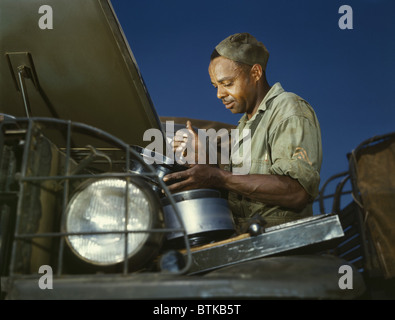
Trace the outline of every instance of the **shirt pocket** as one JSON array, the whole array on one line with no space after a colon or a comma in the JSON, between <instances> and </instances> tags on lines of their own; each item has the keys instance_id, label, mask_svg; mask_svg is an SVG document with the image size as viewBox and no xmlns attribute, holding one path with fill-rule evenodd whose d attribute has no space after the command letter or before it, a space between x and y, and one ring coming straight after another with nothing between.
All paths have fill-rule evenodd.
<instances>
[{"instance_id":1,"label":"shirt pocket","mask_svg":"<svg viewBox=\"0 0 395 320\"><path fill-rule=\"evenodd\" d=\"M264 156L263 159L252 159L251 161L251 165L250 174L270 174L271 162L269 156Z\"/></svg>"}]
</instances>

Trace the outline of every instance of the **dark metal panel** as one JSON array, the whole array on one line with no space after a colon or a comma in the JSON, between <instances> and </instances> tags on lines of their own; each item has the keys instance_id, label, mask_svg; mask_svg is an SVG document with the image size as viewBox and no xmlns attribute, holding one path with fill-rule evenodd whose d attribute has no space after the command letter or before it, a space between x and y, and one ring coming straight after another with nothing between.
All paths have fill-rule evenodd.
<instances>
[{"instance_id":1,"label":"dark metal panel","mask_svg":"<svg viewBox=\"0 0 395 320\"><path fill-rule=\"evenodd\" d=\"M254 299L271 298L322 299L352 299L357 298L365 292L365 286L361 275L352 266L353 278L353 290L343 290L339 288L339 267L348 263L333 256L289 256L287 257L270 257L239 264L222 269L203 276L176 276L160 274L138 274L125 276L97 275L89 277L67 277L55 278L53 282L53 289L41 290L38 285L38 278L10 281L7 299L151 299L240 299L245 298Z\"/></svg>"},{"instance_id":2,"label":"dark metal panel","mask_svg":"<svg viewBox=\"0 0 395 320\"><path fill-rule=\"evenodd\" d=\"M259 258L276 254L342 237L344 234L339 220L337 215L325 215L302 220L287 224L283 227L271 228L265 233L254 237L250 237L232 242L228 242L224 244L192 252L192 263L191 267L188 271L189 274L194 274L241 262Z\"/></svg>"},{"instance_id":3,"label":"dark metal panel","mask_svg":"<svg viewBox=\"0 0 395 320\"><path fill-rule=\"evenodd\" d=\"M17 73L18 67L23 66L31 72L31 77L24 80L32 117L53 117L85 123L106 131L130 144L143 145L147 143L142 141L144 131L151 128L161 129L160 122L143 81L136 62L109 1L105 0L49 0L44 3L52 8L53 20L53 29L40 29L38 22L43 15L38 12L43 3L39 0L2 0L0 4L0 111L15 116L26 116Z\"/></svg>"}]
</instances>

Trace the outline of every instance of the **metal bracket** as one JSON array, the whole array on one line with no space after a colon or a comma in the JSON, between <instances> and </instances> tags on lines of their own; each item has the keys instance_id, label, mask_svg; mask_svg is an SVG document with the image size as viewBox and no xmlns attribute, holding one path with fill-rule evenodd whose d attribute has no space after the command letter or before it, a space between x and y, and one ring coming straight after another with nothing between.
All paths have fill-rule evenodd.
<instances>
[{"instance_id":1,"label":"metal bracket","mask_svg":"<svg viewBox=\"0 0 395 320\"><path fill-rule=\"evenodd\" d=\"M21 90L22 97L25 109L26 116L29 118L32 113L31 111L30 104L28 97L28 95L25 83L25 78L30 79L30 76L31 72L29 68L23 65L19 66L18 65L17 71L18 69L18 79Z\"/></svg>"},{"instance_id":2,"label":"metal bracket","mask_svg":"<svg viewBox=\"0 0 395 320\"><path fill-rule=\"evenodd\" d=\"M10 71L17 91L21 92L26 115L28 117L32 116L28 95L25 79L30 79L32 82L36 90L39 90L39 85L37 76L35 71L33 62L31 54L27 52L9 52L5 54Z\"/></svg>"}]
</instances>

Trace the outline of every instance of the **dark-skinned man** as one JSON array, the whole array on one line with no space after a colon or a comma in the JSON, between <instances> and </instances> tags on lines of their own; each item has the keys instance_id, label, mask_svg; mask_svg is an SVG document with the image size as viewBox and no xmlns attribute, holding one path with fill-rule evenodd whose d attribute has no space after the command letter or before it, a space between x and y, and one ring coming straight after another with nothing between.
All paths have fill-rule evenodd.
<instances>
[{"instance_id":1,"label":"dark-skinned man","mask_svg":"<svg viewBox=\"0 0 395 320\"><path fill-rule=\"evenodd\" d=\"M225 170L206 164L193 164L188 170L167 175L163 180L183 179L169 186L172 192L201 188L211 188L224 189L229 192L229 204L237 224L240 225L255 217L265 220L266 227L277 225L312 215L312 200L317 196L320 178L319 174L322 160L322 152L320 126L314 111L307 102L295 94L284 91L279 82L271 86L267 82L265 71L269 55L265 46L248 33L240 33L228 37L217 45L211 57L209 72L212 84L217 90L217 96L231 112L244 114L238 124L238 130L250 129L251 141L250 153L246 151L242 154L249 158L250 168L248 174L239 174L235 159L235 151L231 155L230 166ZM192 131L192 125L188 121L187 126ZM180 146L176 142L175 147Z\"/></svg>"}]
</instances>

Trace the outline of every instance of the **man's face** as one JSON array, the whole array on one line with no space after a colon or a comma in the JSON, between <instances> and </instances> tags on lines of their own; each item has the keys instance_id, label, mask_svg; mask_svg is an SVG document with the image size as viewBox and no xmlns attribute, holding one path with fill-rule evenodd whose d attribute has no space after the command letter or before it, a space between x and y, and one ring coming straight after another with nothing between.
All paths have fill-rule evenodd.
<instances>
[{"instance_id":1,"label":"man's face","mask_svg":"<svg viewBox=\"0 0 395 320\"><path fill-rule=\"evenodd\" d=\"M256 94L256 83L248 70L240 66L231 60L223 57L217 57L209 64L209 74L213 85L217 90L217 96L226 105L224 106L233 113L251 113L255 106Z\"/></svg>"}]
</instances>

